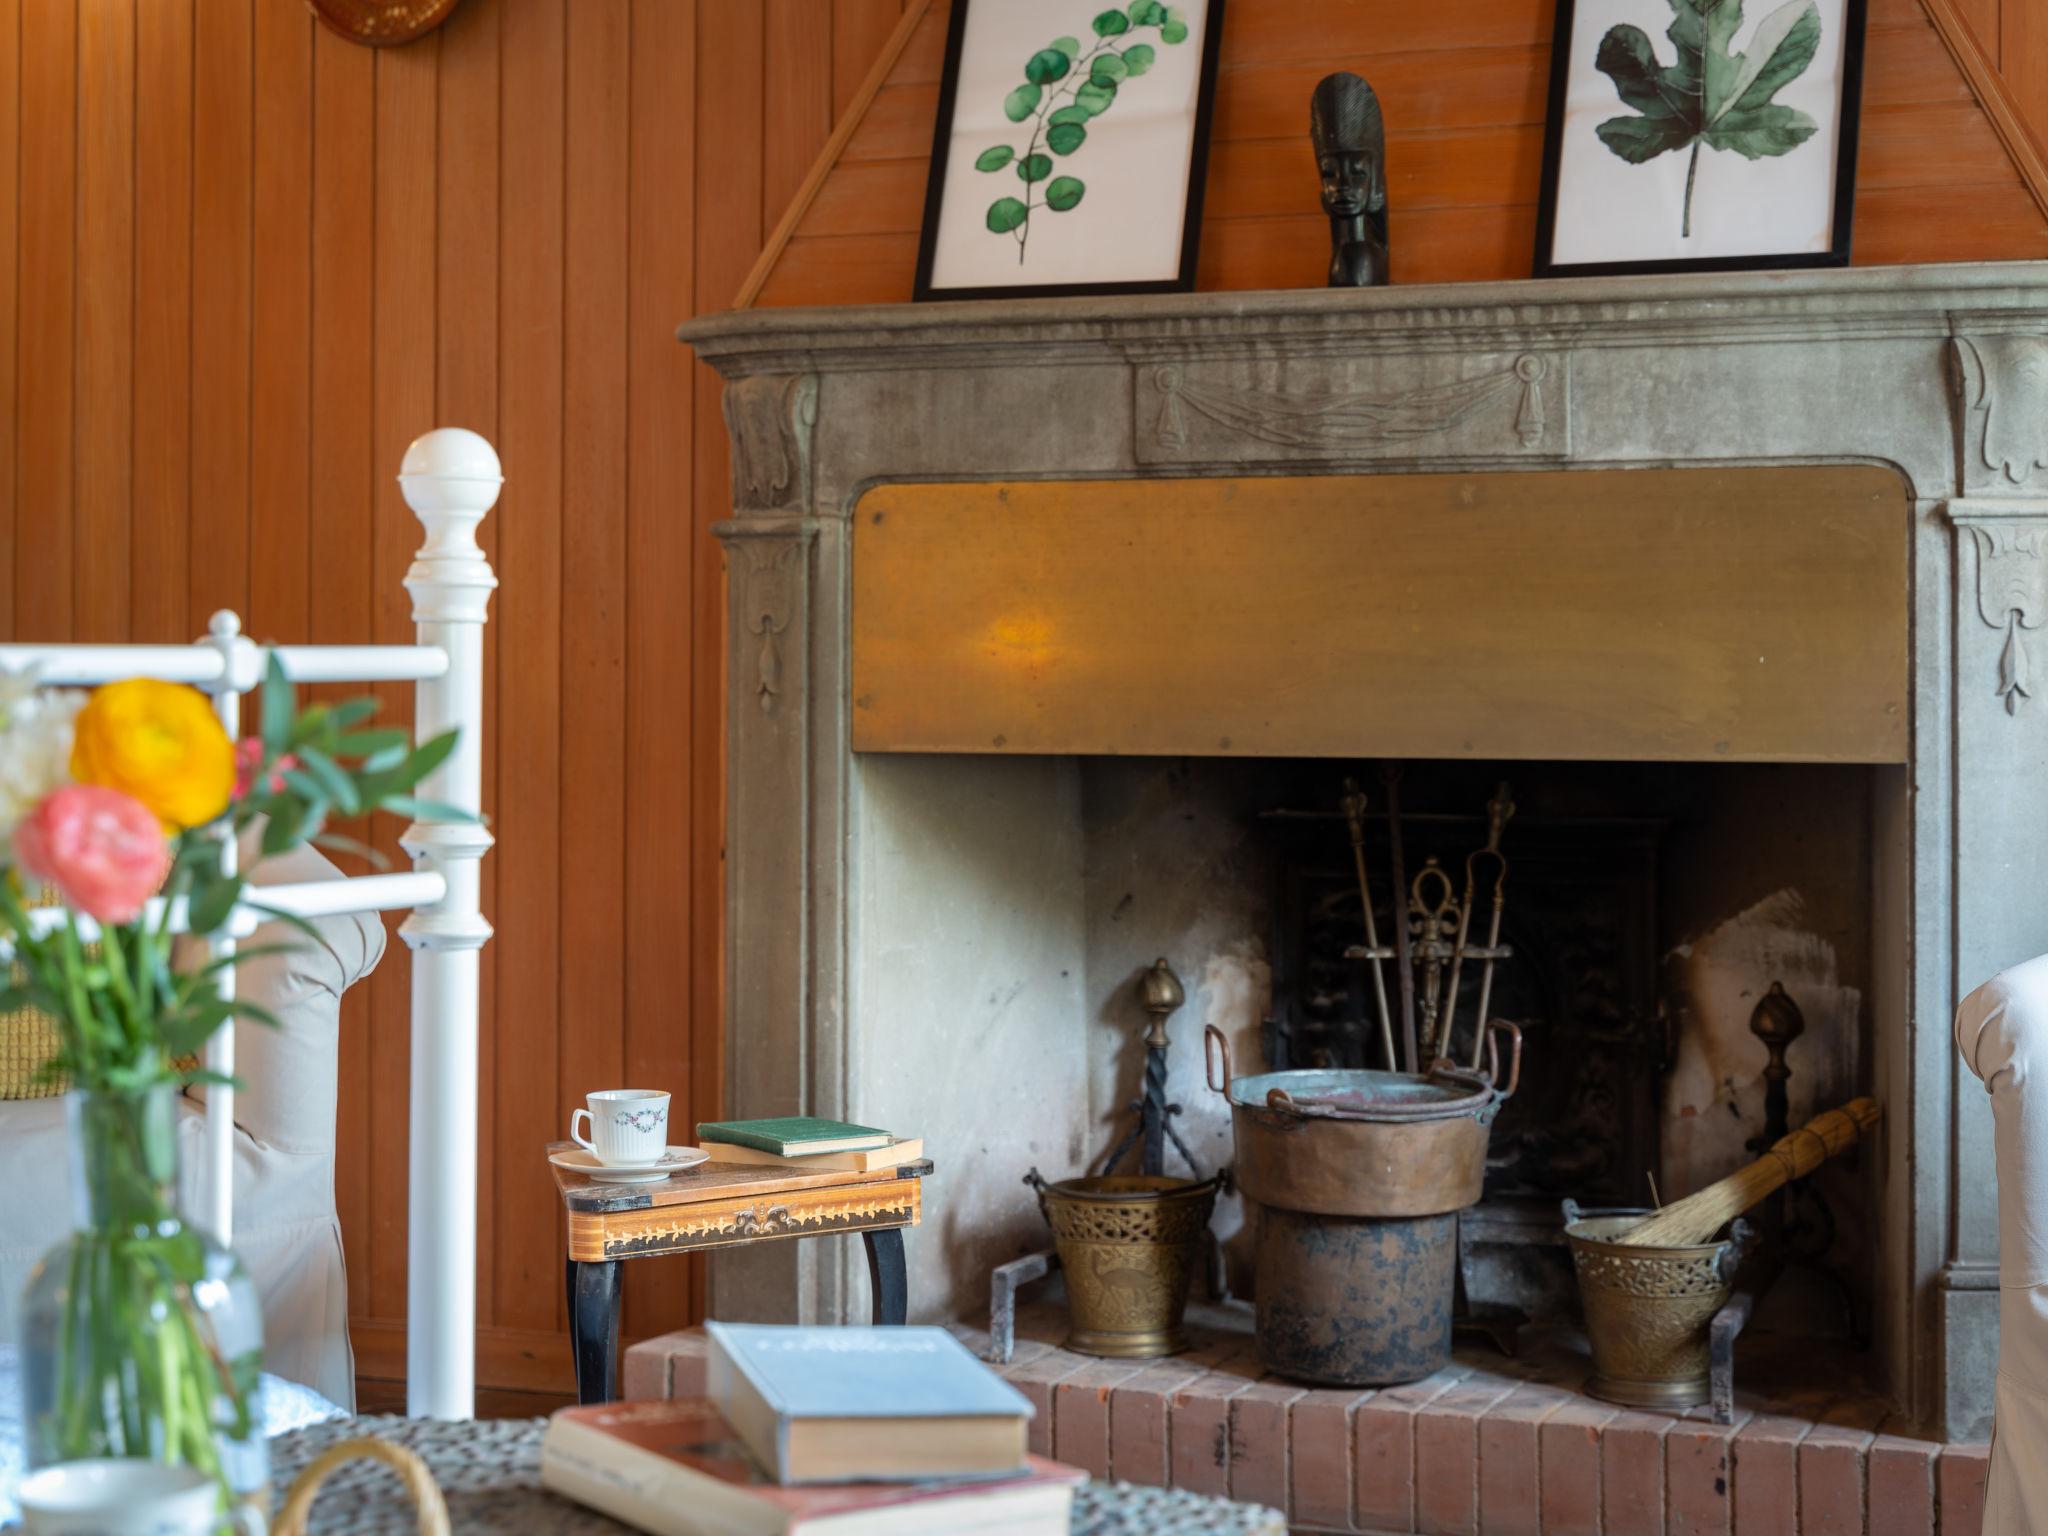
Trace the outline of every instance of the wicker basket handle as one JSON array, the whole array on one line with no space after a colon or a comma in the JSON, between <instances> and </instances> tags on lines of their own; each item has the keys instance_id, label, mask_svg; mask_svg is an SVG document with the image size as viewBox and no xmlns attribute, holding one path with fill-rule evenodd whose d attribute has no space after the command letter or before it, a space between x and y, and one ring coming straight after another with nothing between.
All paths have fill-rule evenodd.
<instances>
[{"instance_id":1,"label":"wicker basket handle","mask_svg":"<svg viewBox=\"0 0 2048 1536\"><path fill-rule=\"evenodd\" d=\"M354 1438L332 1445L313 1460L292 1484L272 1536L304 1536L308 1515L323 1482L336 1468L357 1459L379 1460L397 1472L417 1509L419 1536L450 1536L451 1528L445 1500L426 1463L410 1448L374 1438Z\"/></svg>"}]
</instances>

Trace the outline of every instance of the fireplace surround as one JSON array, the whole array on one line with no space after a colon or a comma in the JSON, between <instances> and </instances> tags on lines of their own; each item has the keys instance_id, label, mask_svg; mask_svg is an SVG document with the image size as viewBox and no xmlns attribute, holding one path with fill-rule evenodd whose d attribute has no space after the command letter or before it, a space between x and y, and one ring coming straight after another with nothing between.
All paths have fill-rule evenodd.
<instances>
[{"instance_id":1,"label":"fireplace surround","mask_svg":"<svg viewBox=\"0 0 2048 1536\"><path fill-rule=\"evenodd\" d=\"M735 1114L822 1112L925 1136L941 1171L913 1260L912 1305L940 1315L971 1309L975 1275L1036 1235L1023 1167L1074 1173L1101 1150L1102 1075L1131 1022L1101 1017L1100 989L1071 961L1090 947L1077 759L1035 751L856 752L854 525L866 498L898 485L1840 465L1880 467L1896 479L1907 642L1895 769L1872 794L1870 1086L1888 1114L1869 1159L1876 1192L1875 1356L1902 1406L1953 1437L1979 1434L1987 1423L1996 1339L1997 1245L1987 1101L1955 1068L1948 1027L1955 1000L1989 974L2048 948L2033 872L2048 865L2048 702L2033 697L2048 593L2048 266L2010 265L735 313L691 322L680 335L723 375L733 454L733 516L717 530L729 549L728 1108ZM827 1319L860 1314L858 1267L823 1244L736 1250L713 1266L713 1311L719 1316ZM1194 1018L1178 1026L1175 1093L1195 1093ZM1341 751L1373 758L1390 750L1365 731ZM1830 593L1824 568L1805 577L1817 603Z\"/></svg>"}]
</instances>

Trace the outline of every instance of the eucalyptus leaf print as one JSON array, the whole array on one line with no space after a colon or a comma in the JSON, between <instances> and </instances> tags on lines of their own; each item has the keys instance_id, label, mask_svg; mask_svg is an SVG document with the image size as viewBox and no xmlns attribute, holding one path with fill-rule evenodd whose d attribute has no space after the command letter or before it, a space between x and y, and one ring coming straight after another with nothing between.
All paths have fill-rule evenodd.
<instances>
[{"instance_id":1,"label":"eucalyptus leaf print","mask_svg":"<svg viewBox=\"0 0 2048 1536\"><path fill-rule=\"evenodd\" d=\"M1663 66L1648 35L1626 22L1610 28L1599 45L1594 66L1610 77L1622 102L1635 113L1602 121L1594 131L1612 154L1638 165L1669 151L1690 148L1681 223L1681 238L1691 238L1691 214L1701 147L1733 151L1751 160L1786 155L1814 135L1818 126L1809 114L1771 100L1778 90L1802 74L1818 52L1822 31L1816 0L1788 0L1759 22L1744 52L1732 51L1743 17L1742 0L1667 0L1676 15L1666 33L1677 49L1674 63Z\"/></svg>"},{"instance_id":2,"label":"eucalyptus leaf print","mask_svg":"<svg viewBox=\"0 0 2048 1536\"><path fill-rule=\"evenodd\" d=\"M1064 164L1086 147L1094 120L1111 110L1121 91L1156 66L1159 48L1185 43L1190 31L1183 8L1153 0L1134 0L1129 6L1101 10L1088 20L1086 45L1075 35L1057 36L1022 62L1021 81L1002 98L1003 115L1027 135L1023 143L992 144L977 155L974 165L983 174L1012 170L1022 187L1010 186L987 206L986 224L990 233L1015 239L1020 267L1026 261L1034 215L1042 210L1064 214L1082 203L1086 182Z\"/></svg>"}]
</instances>

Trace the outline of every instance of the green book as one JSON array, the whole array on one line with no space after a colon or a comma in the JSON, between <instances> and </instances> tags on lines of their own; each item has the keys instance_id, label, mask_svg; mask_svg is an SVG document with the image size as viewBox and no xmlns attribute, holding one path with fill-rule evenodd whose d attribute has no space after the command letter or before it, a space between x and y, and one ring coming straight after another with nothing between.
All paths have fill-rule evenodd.
<instances>
[{"instance_id":1,"label":"green book","mask_svg":"<svg viewBox=\"0 0 2048 1536\"><path fill-rule=\"evenodd\" d=\"M783 1156L805 1156L824 1153L862 1151L890 1145L892 1136L884 1130L814 1117L789 1117L697 1124L697 1141L732 1144Z\"/></svg>"}]
</instances>

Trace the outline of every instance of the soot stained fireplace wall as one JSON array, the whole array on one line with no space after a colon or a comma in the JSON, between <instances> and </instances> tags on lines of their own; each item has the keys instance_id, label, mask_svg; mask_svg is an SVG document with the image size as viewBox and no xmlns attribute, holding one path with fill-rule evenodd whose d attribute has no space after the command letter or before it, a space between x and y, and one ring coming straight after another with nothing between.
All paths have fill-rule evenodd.
<instances>
[{"instance_id":1,"label":"soot stained fireplace wall","mask_svg":"<svg viewBox=\"0 0 2048 1536\"><path fill-rule=\"evenodd\" d=\"M1228 572L1204 571L1194 551L1267 570L1291 509L1258 491L1261 476L1447 476L1435 537L1372 543L1395 601L1352 605L1393 620L1434 557L1490 562L1496 582L1541 562L1541 529L1571 524L1569 499L1533 494L1511 550L1481 534L1496 473L1693 466L1882 466L1893 504L1907 627L1883 721L1850 718L1873 693L1852 652L1788 697L1886 747L1862 759L1871 822L1868 947L1861 984L1862 1078L1888 1110L1863 1166L1873 1190L1875 1357L1905 1404L1958 1436L1984 1428L1996 1341L1996 1224L1987 1103L1956 1071L1947 1024L1963 990L2048 946L2034 872L2048 864L2048 706L2031 696L2048 593L2048 267L2008 265L744 314L693 321L683 335L725 375L736 515L719 529L730 550L729 1100L734 1113L810 1111L879 1118L924 1132L941 1164L929 1223L912 1244L917 1305L970 1308L970 1277L1020 1231L1020 1165L1082 1166L1124 1088L1110 1068L1133 1021L1091 1018L1087 955L1103 869L1084 860L1083 812L1103 774L1068 752L1420 758L1570 756L1742 762L1745 723L1780 677L1768 652L1828 619L1871 547L1844 519L1789 503L1727 545L1788 532L1797 570L1759 573L1773 600L1746 610L1740 582L1717 591L1717 605L1776 637L1745 673L1730 652L1691 672L1658 647L1682 617L1687 584L1652 570L1634 592L1639 621L1608 603L1607 558L1637 543L1634 523L1612 517L1574 563L1545 569L1553 619L1514 645L1471 616L1454 643L1392 621L1338 660L1295 622L1296 592L1272 590L1260 639L1306 665L1256 676L1203 648L1203 625L1165 607L1156 574L1229 598ZM946 587L893 594L931 662L928 698L886 701L899 741L867 742L879 710L859 680L864 536L936 500L978 558L1042 549L1046 500L1016 493L1037 482L1083 482L1104 535L1091 562L1038 574L1090 600L1034 615L959 570ZM1583 746L1546 752L1445 742L1432 698L1470 707L1471 657L1491 645L1489 676L1545 675L1548 645L1576 645ZM1140 693L1089 683L1088 667L1120 651L1179 688L1197 682L1241 726L1293 701L1284 679L1315 677L1327 738L1266 747L1223 726L1199 742L1119 740L1118 722L1150 720ZM714 1311L727 1316L843 1316L859 1305L859 1269L828 1244L740 1250L714 1266ZM918 709L1047 696L971 683L973 658L1027 680L1063 679L1095 746L1034 745L1053 713L1011 710L979 740L912 742ZM1484 720L1541 731L1512 688L1489 699ZM1610 750L1603 731L1638 746L1667 726L1694 731L1685 751ZM1209 1007L1258 990L1220 967ZM1812 1039L1839 1032L1807 1008Z\"/></svg>"}]
</instances>

